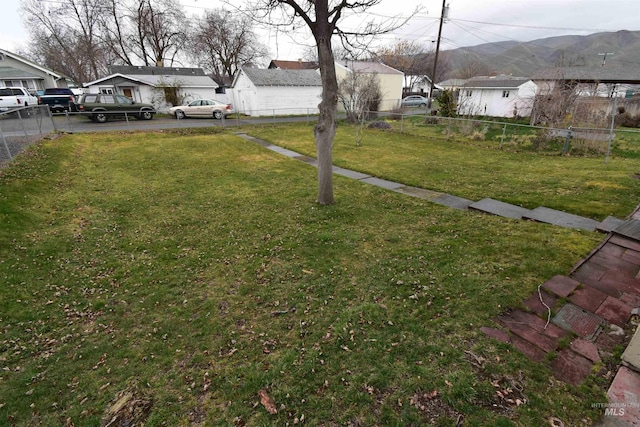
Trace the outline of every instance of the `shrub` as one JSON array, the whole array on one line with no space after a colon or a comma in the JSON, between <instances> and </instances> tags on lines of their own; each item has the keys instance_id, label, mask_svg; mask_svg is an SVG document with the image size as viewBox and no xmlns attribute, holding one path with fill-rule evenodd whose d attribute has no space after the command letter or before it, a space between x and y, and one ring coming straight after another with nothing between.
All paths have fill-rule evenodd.
<instances>
[{"instance_id":1,"label":"shrub","mask_svg":"<svg viewBox=\"0 0 640 427\"><path fill-rule=\"evenodd\" d=\"M453 92L454 91L446 90L441 93L439 100L440 108L439 114L445 117L457 117L457 111L456 98Z\"/></svg>"},{"instance_id":2,"label":"shrub","mask_svg":"<svg viewBox=\"0 0 640 427\"><path fill-rule=\"evenodd\" d=\"M633 115L628 112L623 112L617 116L616 115L615 121L616 125L624 127L636 128L640 127L640 115Z\"/></svg>"},{"instance_id":3,"label":"shrub","mask_svg":"<svg viewBox=\"0 0 640 427\"><path fill-rule=\"evenodd\" d=\"M484 132L480 130L475 130L477 131L473 131L471 135L468 137L472 140L477 141L484 140L485 138L485 132Z\"/></svg>"},{"instance_id":4,"label":"shrub","mask_svg":"<svg viewBox=\"0 0 640 427\"><path fill-rule=\"evenodd\" d=\"M401 120L404 114L405 116L407 109L408 108L402 107L397 107L391 110L390 109L390 113L389 118L393 120Z\"/></svg>"},{"instance_id":5,"label":"shrub","mask_svg":"<svg viewBox=\"0 0 640 427\"><path fill-rule=\"evenodd\" d=\"M368 125L368 128L373 129L381 129L383 130L392 129L392 126L388 123L384 121L374 121Z\"/></svg>"}]
</instances>

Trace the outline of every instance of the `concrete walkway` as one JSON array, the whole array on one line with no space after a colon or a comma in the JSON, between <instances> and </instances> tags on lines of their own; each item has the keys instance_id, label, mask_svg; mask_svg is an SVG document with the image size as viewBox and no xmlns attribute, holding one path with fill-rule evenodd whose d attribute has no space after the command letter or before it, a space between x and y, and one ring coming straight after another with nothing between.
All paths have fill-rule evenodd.
<instances>
[{"instance_id":1,"label":"concrete walkway","mask_svg":"<svg viewBox=\"0 0 640 427\"><path fill-rule=\"evenodd\" d=\"M336 174L357 180L361 182L414 197L419 198L452 208L465 210L469 209L508 218L530 220L551 224L563 227L608 233L625 221L614 217L608 217L603 221L599 222L592 219L544 207L539 207L531 210L489 198L478 201L474 201L448 194L405 185L405 184L383 179L366 174L334 166L332 171ZM317 168L317 160L278 146L243 133L236 134L250 141L261 145L268 149L288 157L302 161Z\"/></svg>"},{"instance_id":2,"label":"concrete walkway","mask_svg":"<svg viewBox=\"0 0 640 427\"><path fill-rule=\"evenodd\" d=\"M482 327L481 331L490 337L513 346L534 362L547 364L558 379L574 385L581 384L593 371L594 365L601 363L601 357L612 353L615 347L626 343L625 328L632 315L639 314L637 309L640 305L640 208L626 220L610 217L600 222L568 213L543 207L530 210L489 198L474 201L447 194L409 186L334 166L334 173L389 190L457 209L469 209L513 219L532 220L563 227L608 233L602 243L566 275L556 276L539 285L537 291L524 301L521 307L511 309L495 319L496 325ZM584 402L595 405L602 410L603 415L598 427L619 427L640 426L640 332L636 332L627 346L616 374L607 393L608 402ZM316 160L239 132L241 137L284 155L317 167Z\"/></svg>"}]
</instances>

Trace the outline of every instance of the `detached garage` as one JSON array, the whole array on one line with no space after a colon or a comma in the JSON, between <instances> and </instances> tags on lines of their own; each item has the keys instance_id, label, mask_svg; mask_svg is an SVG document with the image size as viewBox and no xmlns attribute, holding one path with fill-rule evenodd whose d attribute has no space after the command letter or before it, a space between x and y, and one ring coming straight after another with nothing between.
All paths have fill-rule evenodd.
<instances>
[{"instance_id":1,"label":"detached garage","mask_svg":"<svg viewBox=\"0 0 640 427\"><path fill-rule=\"evenodd\" d=\"M275 69L241 68L235 77L232 88L228 94L229 100L237 111L252 116L263 116L301 114L317 114L322 92L322 85L319 70L297 70Z\"/></svg>"}]
</instances>

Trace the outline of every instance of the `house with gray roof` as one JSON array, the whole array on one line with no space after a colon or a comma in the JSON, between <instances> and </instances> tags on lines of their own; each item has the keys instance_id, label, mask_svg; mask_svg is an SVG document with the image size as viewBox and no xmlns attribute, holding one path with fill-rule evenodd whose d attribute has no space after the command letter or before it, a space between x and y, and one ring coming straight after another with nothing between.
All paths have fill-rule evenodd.
<instances>
[{"instance_id":1,"label":"house with gray roof","mask_svg":"<svg viewBox=\"0 0 640 427\"><path fill-rule=\"evenodd\" d=\"M236 111L252 116L264 116L298 114L317 114L322 92L322 85L319 71L310 69L261 69L242 66L236 74L229 94L231 103Z\"/></svg>"},{"instance_id":2,"label":"house with gray roof","mask_svg":"<svg viewBox=\"0 0 640 427\"><path fill-rule=\"evenodd\" d=\"M463 115L475 116L480 115L496 117L526 117L530 115L538 86L529 78L498 75L499 76L480 77L470 79L460 87L458 99L458 114Z\"/></svg>"},{"instance_id":3,"label":"house with gray roof","mask_svg":"<svg viewBox=\"0 0 640 427\"><path fill-rule=\"evenodd\" d=\"M216 92L219 85L200 68L160 67L138 66L112 66L110 69L111 75L84 84L86 93L96 93L119 94L127 96L137 102L152 103L159 111L163 111L174 105L180 105L198 99L217 99L223 102L228 102L226 95Z\"/></svg>"},{"instance_id":4,"label":"house with gray roof","mask_svg":"<svg viewBox=\"0 0 640 427\"><path fill-rule=\"evenodd\" d=\"M558 85L570 85L576 87L578 95L582 97L588 96L611 97L614 90L620 96L631 97L635 94L640 92L640 69L636 67L612 67L608 66L588 67L554 67L542 69L532 75L532 80L539 86L539 94L549 93Z\"/></svg>"},{"instance_id":5,"label":"house with gray roof","mask_svg":"<svg viewBox=\"0 0 640 427\"><path fill-rule=\"evenodd\" d=\"M0 86L10 86L23 87L32 91L41 91L46 88L59 87L70 87L69 82L66 76L38 64L12 52L0 48Z\"/></svg>"}]
</instances>

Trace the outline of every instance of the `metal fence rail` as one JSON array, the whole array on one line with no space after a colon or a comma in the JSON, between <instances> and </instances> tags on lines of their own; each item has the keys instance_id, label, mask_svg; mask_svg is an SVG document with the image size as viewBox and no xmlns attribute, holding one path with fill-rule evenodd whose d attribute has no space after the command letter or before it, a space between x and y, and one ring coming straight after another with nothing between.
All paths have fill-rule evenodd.
<instances>
[{"instance_id":1,"label":"metal fence rail","mask_svg":"<svg viewBox=\"0 0 640 427\"><path fill-rule=\"evenodd\" d=\"M41 139L46 135L54 131L55 127L52 117L47 106L28 106L6 112L0 113L0 164L10 161L19 153L35 142Z\"/></svg>"},{"instance_id":2,"label":"metal fence rail","mask_svg":"<svg viewBox=\"0 0 640 427\"><path fill-rule=\"evenodd\" d=\"M640 130L613 128L557 128L527 125L506 120L434 116L422 108L405 108L386 112L368 112L359 126L366 126L376 121L383 121L394 130L428 138L444 138L448 139L460 137L483 140L499 148L512 146L537 144L545 140L559 145L564 153L574 150L583 150L591 154L609 156L613 142L619 142L628 150L640 152ZM0 165L12 160L16 155L36 141L53 132L86 132L201 128L215 126L237 128L259 125L277 125L284 122L302 122L311 125L317 120L317 109L308 109L304 112L285 109L262 111L258 117L235 114L218 121L212 117L179 119L159 112L153 120L136 119L138 111L119 113L119 117L110 117L106 123L94 123L89 112L68 112L52 114L46 105L23 108L0 114ZM340 113L338 118L344 118L346 113Z\"/></svg>"}]
</instances>

